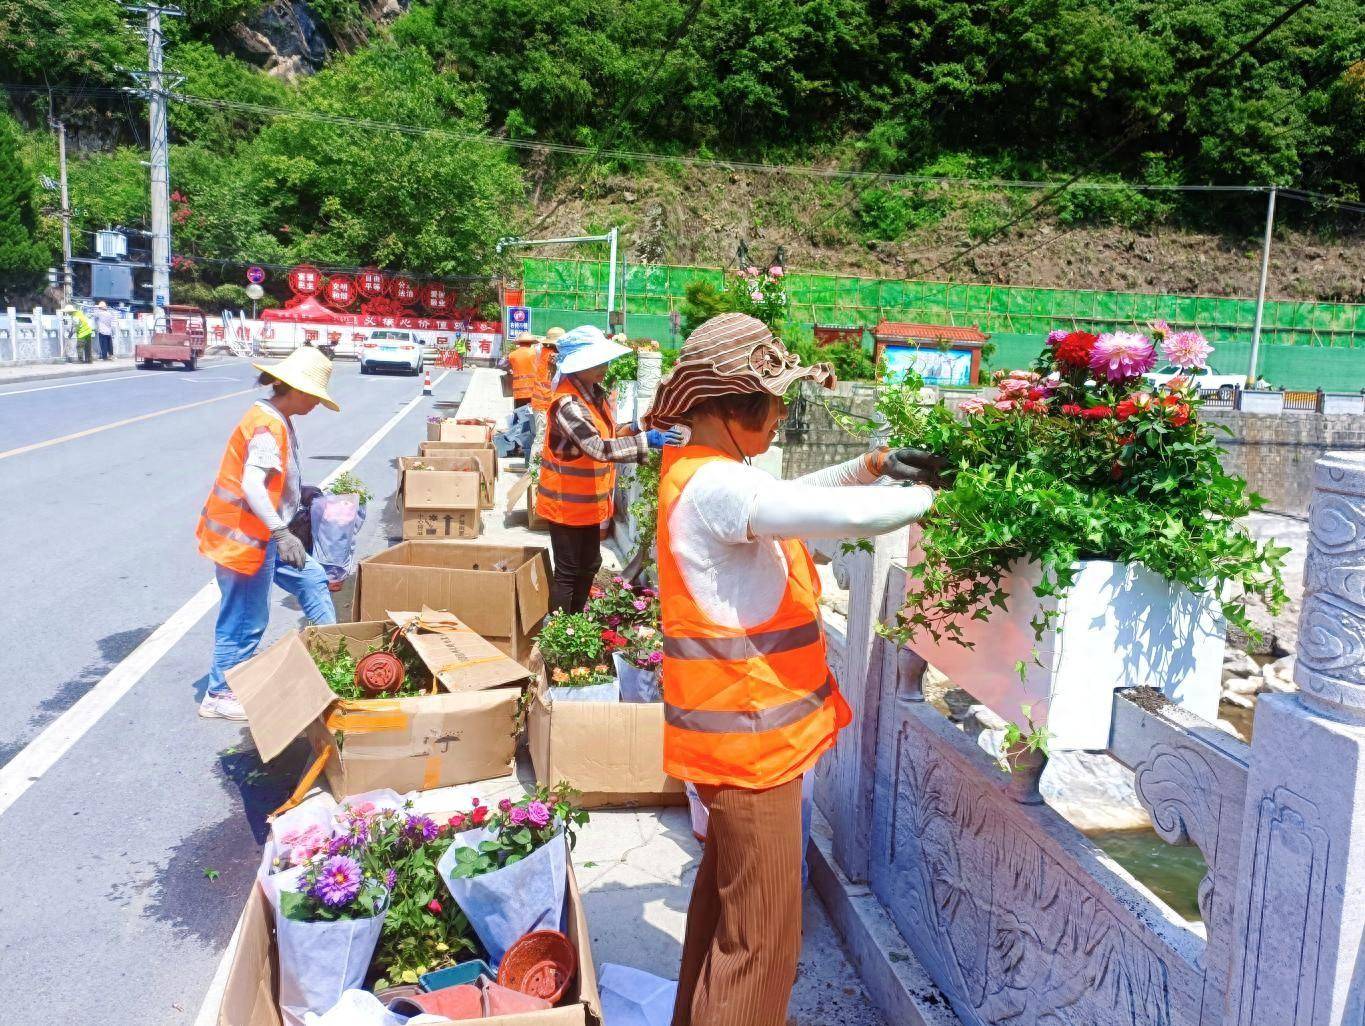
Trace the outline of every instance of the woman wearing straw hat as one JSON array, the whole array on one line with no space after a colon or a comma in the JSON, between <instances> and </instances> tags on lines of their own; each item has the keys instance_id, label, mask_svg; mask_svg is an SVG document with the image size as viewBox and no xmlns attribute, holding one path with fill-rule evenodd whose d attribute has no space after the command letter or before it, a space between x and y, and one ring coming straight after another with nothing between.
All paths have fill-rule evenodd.
<instances>
[{"instance_id":1,"label":"woman wearing straw hat","mask_svg":"<svg viewBox=\"0 0 1365 1026\"><path fill-rule=\"evenodd\" d=\"M309 413L319 404L340 411L328 391L332 362L315 347L303 347L273 366L256 365L260 384L273 386L271 396L255 401L232 432L197 527L198 551L212 560L221 596L209 686L200 707L200 716L241 720L246 716L225 682L225 672L255 653L268 622L271 582L295 596L309 620L319 625L337 622L324 571L287 527L298 508L301 494L300 455L291 418Z\"/></svg>"},{"instance_id":2,"label":"woman wearing straw hat","mask_svg":"<svg viewBox=\"0 0 1365 1026\"><path fill-rule=\"evenodd\" d=\"M551 598L552 610L582 611L595 576L601 565L601 528L612 516L616 463L641 462L652 445L663 446L662 435L641 433L635 425L618 427L602 384L609 362L629 352L628 347L609 341L597 327L585 326L568 331L558 339L557 373L547 412L547 428L541 448L535 512L549 522L554 570Z\"/></svg>"},{"instance_id":3,"label":"woman wearing straw hat","mask_svg":"<svg viewBox=\"0 0 1365 1026\"><path fill-rule=\"evenodd\" d=\"M932 504L939 460L916 450L879 450L794 481L782 481L748 464L750 458L768 450L785 415L783 395L801 379L833 386L829 366L802 367L760 320L733 312L707 320L688 337L675 368L660 382L647 423L656 430L688 424L689 444L665 449L659 493L657 548L664 645L663 678L665 694L664 768L669 774L694 784L709 813L708 836L690 901L673 1026L783 1026L801 947L802 781L851 716L827 663L816 572L802 539L867 537L895 530L922 517ZM887 480L912 487L880 487Z\"/></svg>"}]
</instances>

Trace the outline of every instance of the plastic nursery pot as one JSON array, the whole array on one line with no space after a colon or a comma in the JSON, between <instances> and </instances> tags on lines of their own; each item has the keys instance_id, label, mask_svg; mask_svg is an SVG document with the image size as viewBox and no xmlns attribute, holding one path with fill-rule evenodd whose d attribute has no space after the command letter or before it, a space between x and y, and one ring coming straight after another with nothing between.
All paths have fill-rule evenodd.
<instances>
[{"instance_id":1,"label":"plastic nursery pot","mask_svg":"<svg viewBox=\"0 0 1365 1026\"><path fill-rule=\"evenodd\" d=\"M508 949L499 967L497 982L502 986L544 999L553 1004L560 1000L573 980L577 970L577 955L573 946L564 934L551 930L541 930L524 935Z\"/></svg>"},{"instance_id":2,"label":"plastic nursery pot","mask_svg":"<svg viewBox=\"0 0 1365 1026\"><path fill-rule=\"evenodd\" d=\"M401 661L390 652L380 651L367 654L358 661L355 672L355 683L366 695L375 696L396 693L403 685L405 678L405 670Z\"/></svg>"},{"instance_id":3,"label":"plastic nursery pot","mask_svg":"<svg viewBox=\"0 0 1365 1026\"><path fill-rule=\"evenodd\" d=\"M1042 751L1032 750L1022 745L1006 749L1005 753L1010 769L1010 778L1005 788L1005 793L1015 802L1025 805L1036 805L1044 803L1040 790L1040 780L1047 763L1047 756Z\"/></svg>"},{"instance_id":4,"label":"plastic nursery pot","mask_svg":"<svg viewBox=\"0 0 1365 1026\"><path fill-rule=\"evenodd\" d=\"M493 972L484 960L477 959L468 961L419 976L419 985L422 991L432 991L460 984L475 984L481 976L492 978Z\"/></svg>"}]
</instances>

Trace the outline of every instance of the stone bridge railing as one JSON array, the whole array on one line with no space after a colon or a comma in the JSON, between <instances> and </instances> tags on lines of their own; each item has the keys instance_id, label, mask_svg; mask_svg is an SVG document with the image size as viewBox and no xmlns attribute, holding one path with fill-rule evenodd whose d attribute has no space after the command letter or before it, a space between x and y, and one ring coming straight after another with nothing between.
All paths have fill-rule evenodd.
<instances>
[{"instance_id":1,"label":"stone bridge railing","mask_svg":"<svg viewBox=\"0 0 1365 1026\"><path fill-rule=\"evenodd\" d=\"M1047 805L1020 805L1005 792L1006 776L992 757L923 698L924 661L876 634L876 623L892 619L906 591L904 535L879 540L871 552L833 553L851 594L843 643L832 648L855 719L818 771L817 802L831 830L834 862L852 885L867 885L960 1022L969 1026L1360 1026L1365 1023L1365 514L1365 459L1331 454L1317 463L1295 694L1261 697L1251 745L1142 691L1117 692L1109 755L1134 771L1136 792L1165 842L1198 846L1209 867L1198 893L1202 923L1186 923ZM904 1005L886 1009L888 1021L907 1022Z\"/></svg>"}]
</instances>

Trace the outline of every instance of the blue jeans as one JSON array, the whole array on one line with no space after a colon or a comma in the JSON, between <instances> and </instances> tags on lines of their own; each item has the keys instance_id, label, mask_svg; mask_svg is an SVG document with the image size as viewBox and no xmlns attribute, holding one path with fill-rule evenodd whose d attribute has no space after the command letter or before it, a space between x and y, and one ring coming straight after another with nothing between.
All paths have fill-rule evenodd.
<instances>
[{"instance_id":1,"label":"blue jeans","mask_svg":"<svg viewBox=\"0 0 1365 1026\"><path fill-rule=\"evenodd\" d=\"M221 593L220 607L216 623L214 652L207 694L218 696L231 693L224 676L226 671L252 656L257 649L268 623L270 606L270 588L272 581L297 599L309 620L315 624L332 624L336 622L336 614L328 587L326 574L319 563L310 555L302 570L277 561L276 543L272 540L267 547L263 564L254 575L241 574L215 564L216 579Z\"/></svg>"}]
</instances>

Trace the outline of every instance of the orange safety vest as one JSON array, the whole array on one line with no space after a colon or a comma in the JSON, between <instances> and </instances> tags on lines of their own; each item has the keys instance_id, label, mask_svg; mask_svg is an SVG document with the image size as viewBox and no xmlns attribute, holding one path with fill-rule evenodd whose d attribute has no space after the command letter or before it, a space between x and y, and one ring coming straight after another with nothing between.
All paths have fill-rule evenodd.
<instances>
[{"instance_id":1,"label":"orange safety vest","mask_svg":"<svg viewBox=\"0 0 1365 1026\"><path fill-rule=\"evenodd\" d=\"M510 352L507 357L511 369L513 398L528 399L534 394L537 357L536 352L528 344Z\"/></svg>"},{"instance_id":2,"label":"orange safety vest","mask_svg":"<svg viewBox=\"0 0 1365 1026\"><path fill-rule=\"evenodd\" d=\"M798 539L780 542L789 569L786 590L774 615L754 628L723 627L708 618L689 593L670 544L670 517L685 486L697 470L711 461L732 458L705 446L689 445L664 449L657 527L657 555L664 647L662 670L665 703L664 770L674 777L700 784L765 790L788 782L811 770L822 753L834 745L838 731L851 722L851 712L827 663L825 638L819 603L820 583L807 549Z\"/></svg>"},{"instance_id":3,"label":"orange safety vest","mask_svg":"<svg viewBox=\"0 0 1365 1026\"><path fill-rule=\"evenodd\" d=\"M580 451L578 457L563 459L554 452L551 441L558 436L559 430L555 422L554 407L567 396L582 399L601 437L608 439L615 437L614 419L607 408L583 397L571 380L565 377L552 392L537 484L536 511L543 519L566 526L600 525L612 517L616 468L612 463L595 460Z\"/></svg>"},{"instance_id":4,"label":"orange safety vest","mask_svg":"<svg viewBox=\"0 0 1365 1026\"><path fill-rule=\"evenodd\" d=\"M281 418L253 404L233 431L220 464L218 475L202 510L196 533L200 553L225 568L247 575L255 574L262 566L270 535L269 529L250 509L241 485L250 439L263 432L271 434L278 444L284 469L292 457L289 448L288 430ZM283 494L285 473L275 473L267 476L267 488L272 504L278 509Z\"/></svg>"},{"instance_id":5,"label":"orange safety vest","mask_svg":"<svg viewBox=\"0 0 1365 1026\"><path fill-rule=\"evenodd\" d=\"M535 380L531 403L533 410L540 412L548 411L553 393L551 361L556 354L555 350L548 348L543 348L537 354L535 365Z\"/></svg>"}]
</instances>

